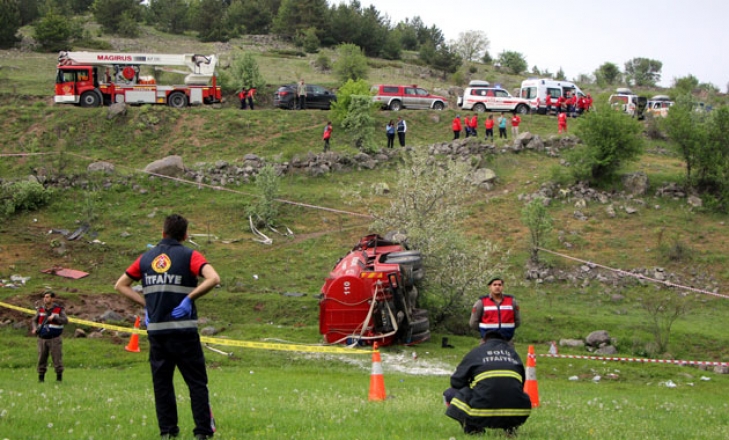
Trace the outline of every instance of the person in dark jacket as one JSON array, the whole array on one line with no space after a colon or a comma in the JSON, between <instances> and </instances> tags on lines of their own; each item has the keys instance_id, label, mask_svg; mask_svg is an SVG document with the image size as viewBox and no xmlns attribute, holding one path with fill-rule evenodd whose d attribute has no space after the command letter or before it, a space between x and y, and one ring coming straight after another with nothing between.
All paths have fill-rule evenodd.
<instances>
[{"instance_id":1,"label":"person in dark jacket","mask_svg":"<svg viewBox=\"0 0 729 440\"><path fill-rule=\"evenodd\" d=\"M195 300L204 295L220 283L219 275L202 254L180 244L187 239L188 221L180 215L172 214L165 219L161 241L134 261L116 283L115 289L128 298L145 307L147 315L147 333L150 345L149 361L151 366L157 416L161 438L170 438L179 436L177 400L174 384L174 371L178 368L189 390L190 400L195 427L193 432L197 440L212 438L215 427L209 402L208 381L204 356L197 327L198 318ZM143 294L139 293L130 287L137 281L141 281ZM200 275L205 280L198 284Z\"/></svg>"},{"instance_id":2,"label":"person in dark jacket","mask_svg":"<svg viewBox=\"0 0 729 440\"><path fill-rule=\"evenodd\" d=\"M37 307L37 310L32 322L32 333L38 337L38 356L37 369L39 382L44 382L45 375L47 368L49 353L52 358L54 369L56 373L57 381L61 382L64 369L62 358L62 340L61 335L63 331L64 325L68 323L68 319L62 306L54 302L56 296L54 292L50 291L44 292L42 305Z\"/></svg>"},{"instance_id":3,"label":"person in dark jacket","mask_svg":"<svg viewBox=\"0 0 729 440\"><path fill-rule=\"evenodd\" d=\"M525 368L517 352L503 338L501 334L495 331L487 331L483 343L469 352L463 359L450 379L451 388L447 389L443 394L447 408L445 414L459 422L467 434L481 434L486 429L503 429L508 436L516 435L516 429L527 421L531 411L532 405L529 395L524 392Z\"/></svg>"}]
</instances>

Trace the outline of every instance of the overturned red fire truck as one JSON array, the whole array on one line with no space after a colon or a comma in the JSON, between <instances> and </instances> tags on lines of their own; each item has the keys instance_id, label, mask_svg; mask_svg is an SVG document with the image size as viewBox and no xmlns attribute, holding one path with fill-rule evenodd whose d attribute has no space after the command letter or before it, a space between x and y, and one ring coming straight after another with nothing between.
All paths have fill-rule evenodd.
<instances>
[{"instance_id":1,"label":"overturned red fire truck","mask_svg":"<svg viewBox=\"0 0 729 440\"><path fill-rule=\"evenodd\" d=\"M337 263L326 279L321 290L319 328L327 343L355 345L370 345L376 342L381 346L396 344L411 345L430 339L429 322L427 310L416 308L418 297L417 283L425 276L420 251L408 250L402 245L374 234L363 237L357 245Z\"/></svg>"}]
</instances>

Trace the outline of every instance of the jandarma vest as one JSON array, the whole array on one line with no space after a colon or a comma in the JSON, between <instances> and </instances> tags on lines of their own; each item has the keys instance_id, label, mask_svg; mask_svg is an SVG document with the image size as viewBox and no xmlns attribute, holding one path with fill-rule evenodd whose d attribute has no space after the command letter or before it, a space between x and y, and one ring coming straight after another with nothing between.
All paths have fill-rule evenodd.
<instances>
[{"instance_id":1,"label":"jandarma vest","mask_svg":"<svg viewBox=\"0 0 729 440\"><path fill-rule=\"evenodd\" d=\"M190 271L190 266L193 250L183 246L176 240L165 238L158 245L144 254L140 259L141 280L148 312L149 324L146 329L150 335L183 332L197 332L197 312L193 302L191 318L175 319L171 318L171 312L198 285L198 278Z\"/></svg>"},{"instance_id":2,"label":"jandarma vest","mask_svg":"<svg viewBox=\"0 0 729 440\"><path fill-rule=\"evenodd\" d=\"M483 312L479 326L482 336L489 330L497 330L503 335L505 339L509 340L514 337L515 325L514 297L510 295L502 295L502 302L498 304L489 296L484 296L480 298L483 304Z\"/></svg>"},{"instance_id":3,"label":"jandarma vest","mask_svg":"<svg viewBox=\"0 0 729 440\"><path fill-rule=\"evenodd\" d=\"M37 323L38 327L37 334L41 339L49 339L57 337L63 333L64 325L51 322L45 323L45 322L52 314L56 314L60 315L63 309L62 307L54 303L51 308L47 309L41 306L38 310L38 319Z\"/></svg>"}]
</instances>

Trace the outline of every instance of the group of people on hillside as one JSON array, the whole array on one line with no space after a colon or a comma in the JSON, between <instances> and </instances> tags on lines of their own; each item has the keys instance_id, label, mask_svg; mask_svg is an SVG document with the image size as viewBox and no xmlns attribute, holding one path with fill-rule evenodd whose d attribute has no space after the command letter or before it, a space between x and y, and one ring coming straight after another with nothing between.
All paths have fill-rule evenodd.
<instances>
[{"instance_id":1,"label":"group of people on hillside","mask_svg":"<svg viewBox=\"0 0 729 440\"><path fill-rule=\"evenodd\" d=\"M570 93L568 92L566 97L560 96L555 100L550 94L547 94L545 105L547 114L558 114L565 113L572 117L576 117L589 111L592 107L593 103L593 99L590 94L577 96L575 93ZM539 100L537 100L537 106L541 108Z\"/></svg>"},{"instance_id":2,"label":"group of people on hillside","mask_svg":"<svg viewBox=\"0 0 729 440\"><path fill-rule=\"evenodd\" d=\"M455 140L460 138L461 132L465 130L465 137L477 137L478 121L478 116L475 114L470 117L468 116L464 117L462 122L460 115L456 115L451 125ZM509 119L505 115L503 111L495 121L492 114L484 121L485 133L485 140L494 139L493 133L494 125L498 123L499 135L499 139L508 139L507 130L507 126ZM515 137L519 135L519 126L521 122L521 117L517 114L513 114L510 119L512 135Z\"/></svg>"}]
</instances>

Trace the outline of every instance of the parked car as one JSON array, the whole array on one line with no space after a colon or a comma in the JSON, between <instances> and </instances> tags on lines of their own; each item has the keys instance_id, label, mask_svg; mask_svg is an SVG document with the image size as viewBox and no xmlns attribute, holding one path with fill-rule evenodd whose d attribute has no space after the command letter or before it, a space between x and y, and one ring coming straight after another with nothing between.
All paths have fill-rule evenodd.
<instances>
[{"instance_id":1,"label":"parked car","mask_svg":"<svg viewBox=\"0 0 729 440\"><path fill-rule=\"evenodd\" d=\"M664 95L657 95L648 100L647 106L646 113L651 114L654 116L666 117L669 109L674 103L668 96Z\"/></svg>"},{"instance_id":2,"label":"parked car","mask_svg":"<svg viewBox=\"0 0 729 440\"><path fill-rule=\"evenodd\" d=\"M337 98L334 92L322 86L310 84L306 84L306 109L319 109L330 110L332 102L336 102ZM294 109L298 106L297 84L288 84L282 86L275 92L273 101L274 107L286 109Z\"/></svg>"},{"instance_id":3,"label":"parked car","mask_svg":"<svg viewBox=\"0 0 729 440\"><path fill-rule=\"evenodd\" d=\"M639 119L644 119L646 109L648 105L648 100L646 97L633 94L631 90L627 88L620 88L616 90L617 94L610 95L609 102L614 109L619 110Z\"/></svg>"},{"instance_id":4,"label":"parked car","mask_svg":"<svg viewBox=\"0 0 729 440\"><path fill-rule=\"evenodd\" d=\"M531 102L527 99L516 97L512 95L506 90L499 87L490 87L486 81L484 86L473 82L464 91L463 96L458 98L458 106L465 110L472 110L477 112L494 111L505 111L523 114L529 113L531 106Z\"/></svg>"},{"instance_id":5,"label":"parked car","mask_svg":"<svg viewBox=\"0 0 729 440\"><path fill-rule=\"evenodd\" d=\"M371 88L374 95L373 101L381 104L382 108L397 111L404 109L426 109L443 110L447 105L447 99L442 96L430 94L427 90L414 85L403 86L401 85L378 85Z\"/></svg>"}]
</instances>

